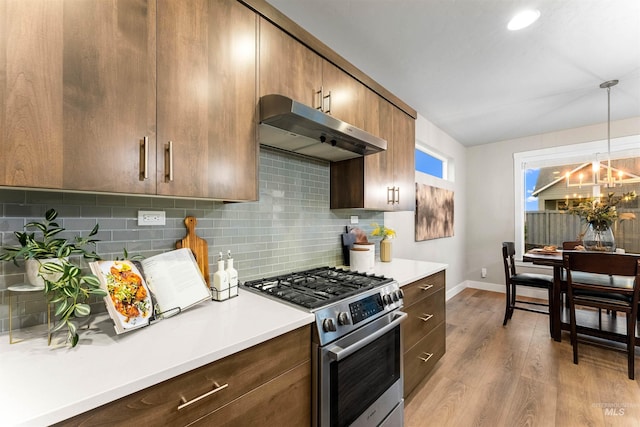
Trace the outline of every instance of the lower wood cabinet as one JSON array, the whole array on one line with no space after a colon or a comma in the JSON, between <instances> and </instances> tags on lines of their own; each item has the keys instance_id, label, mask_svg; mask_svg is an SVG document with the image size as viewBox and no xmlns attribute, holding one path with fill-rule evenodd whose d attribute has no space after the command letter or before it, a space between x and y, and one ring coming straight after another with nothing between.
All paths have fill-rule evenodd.
<instances>
[{"instance_id":1,"label":"lower wood cabinet","mask_svg":"<svg viewBox=\"0 0 640 427\"><path fill-rule=\"evenodd\" d=\"M404 294L404 310L409 316L402 326L402 333L404 356L404 397L407 398L411 393L431 371L437 362L444 354L446 350L446 322L445 299L445 271L441 271L402 287Z\"/></svg>"},{"instance_id":2,"label":"lower wood cabinet","mask_svg":"<svg viewBox=\"0 0 640 427\"><path fill-rule=\"evenodd\" d=\"M205 425L254 426L271 425L309 425L311 418L311 348L310 327L306 326L296 330L130 395L65 421L58 425L98 425L102 424L117 425L162 425L181 426L194 424Z\"/></svg>"}]
</instances>

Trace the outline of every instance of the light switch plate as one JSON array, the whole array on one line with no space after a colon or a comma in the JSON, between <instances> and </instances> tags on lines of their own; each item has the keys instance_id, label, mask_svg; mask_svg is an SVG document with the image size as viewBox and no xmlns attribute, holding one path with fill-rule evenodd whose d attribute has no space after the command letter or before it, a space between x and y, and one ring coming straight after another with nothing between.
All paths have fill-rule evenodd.
<instances>
[{"instance_id":1,"label":"light switch plate","mask_svg":"<svg viewBox=\"0 0 640 427\"><path fill-rule=\"evenodd\" d=\"M350 223L353 224L357 224L359 223L359 219L358 216L354 215L353 215L351 216L350 217Z\"/></svg>"},{"instance_id":2,"label":"light switch plate","mask_svg":"<svg viewBox=\"0 0 640 427\"><path fill-rule=\"evenodd\" d=\"M138 211L138 226L151 225L166 225L166 217L164 211Z\"/></svg>"}]
</instances>

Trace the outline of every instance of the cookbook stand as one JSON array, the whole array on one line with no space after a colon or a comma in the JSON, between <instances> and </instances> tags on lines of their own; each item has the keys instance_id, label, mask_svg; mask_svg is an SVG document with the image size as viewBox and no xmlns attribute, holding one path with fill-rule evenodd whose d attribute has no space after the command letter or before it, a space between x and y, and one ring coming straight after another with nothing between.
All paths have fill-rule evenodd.
<instances>
[{"instance_id":1,"label":"cookbook stand","mask_svg":"<svg viewBox=\"0 0 640 427\"><path fill-rule=\"evenodd\" d=\"M154 310L154 315L149 318L149 325L153 324L157 322L166 318L170 318L182 312L180 307L175 307L161 312L157 311Z\"/></svg>"}]
</instances>

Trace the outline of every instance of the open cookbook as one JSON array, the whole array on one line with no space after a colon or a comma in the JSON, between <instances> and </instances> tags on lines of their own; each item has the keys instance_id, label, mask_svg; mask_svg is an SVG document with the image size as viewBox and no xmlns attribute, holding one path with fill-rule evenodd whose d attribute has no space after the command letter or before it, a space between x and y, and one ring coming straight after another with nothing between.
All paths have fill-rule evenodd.
<instances>
[{"instance_id":1,"label":"open cookbook","mask_svg":"<svg viewBox=\"0 0 640 427\"><path fill-rule=\"evenodd\" d=\"M211 299L210 291L205 282L191 250L184 248L156 255L141 261L97 261L89 263L92 273L98 277L102 288L108 293L104 298L107 309L114 322L115 330L119 334L148 325L155 320L173 315L201 302Z\"/></svg>"}]
</instances>

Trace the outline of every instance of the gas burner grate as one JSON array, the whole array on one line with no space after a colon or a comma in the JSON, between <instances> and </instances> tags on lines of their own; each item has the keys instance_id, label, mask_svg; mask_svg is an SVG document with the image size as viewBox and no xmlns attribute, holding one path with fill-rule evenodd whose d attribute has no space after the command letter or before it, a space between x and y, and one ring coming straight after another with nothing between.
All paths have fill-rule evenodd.
<instances>
[{"instance_id":1,"label":"gas burner grate","mask_svg":"<svg viewBox=\"0 0 640 427\"><path fill-rule=\"evenodd\" d=\"M243 286L302 307L312 310L384 284L392 282L392 280L381 276L370 275L328 267L319 268L257 280L245 282Z\"/></svg>"}]
</instances>

